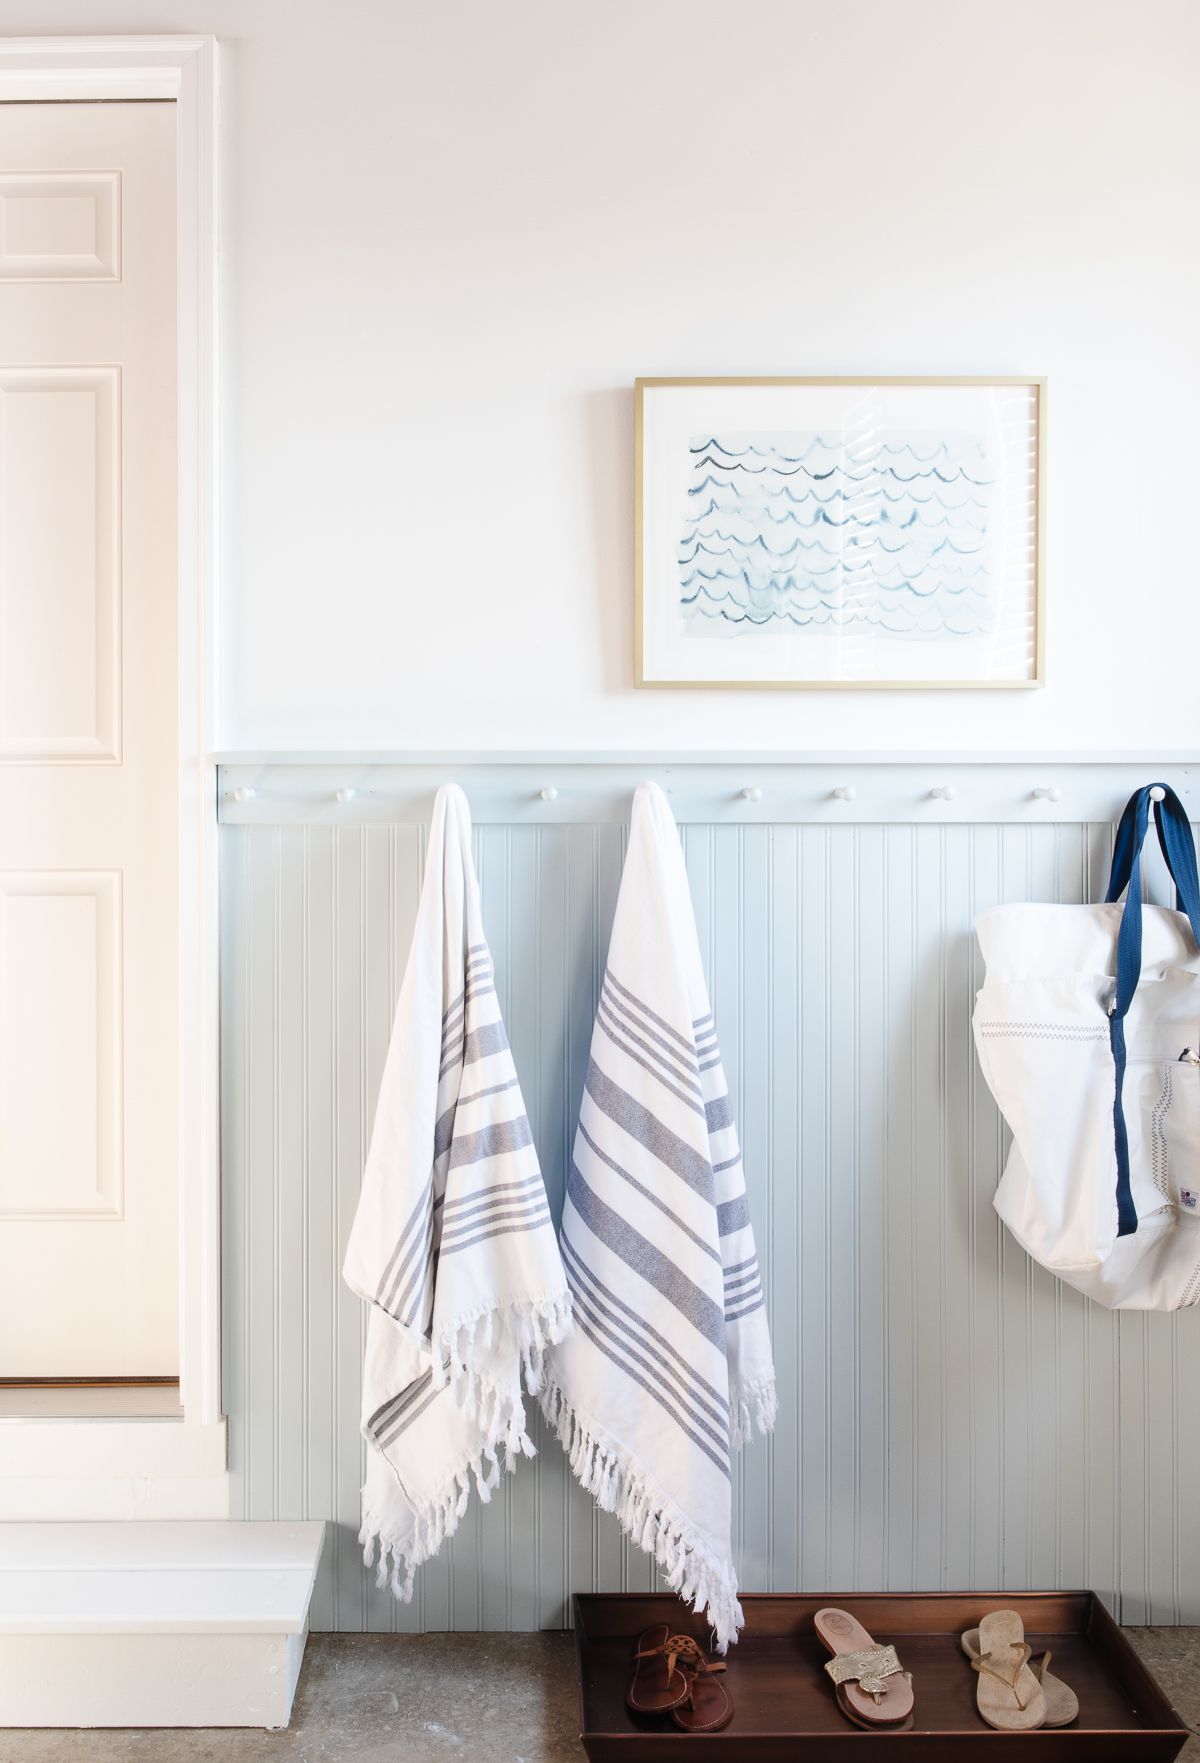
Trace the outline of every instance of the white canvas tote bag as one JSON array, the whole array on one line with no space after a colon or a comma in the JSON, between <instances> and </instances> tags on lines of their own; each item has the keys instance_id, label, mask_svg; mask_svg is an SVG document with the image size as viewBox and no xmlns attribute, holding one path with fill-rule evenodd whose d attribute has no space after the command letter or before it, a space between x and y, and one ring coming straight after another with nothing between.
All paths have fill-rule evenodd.
<instances>
[{"instance_id":1,"label":"white canvas tote bag","mask_svg":"<svg viewBox=\"0 0 1200 1763\"><path fill-rule=\"evenodd\" d=\"M1144 787L1131 798L1118 829L1106 903L1094 905L1009 904L982 913L976 926L987 971L974 1014L975 1039L984 1076L1012 1132L1013 1145L994 1203L1007 1227L1033 1258L1080 1291L1111 1308L1172 1310L1200 1302L1200 897L1195 848L1186 813L1174 792L1161 785ZM1142 904L1140 858L1151 814L1176 891L1176 911Z\"/></svg>"}]
</instances>

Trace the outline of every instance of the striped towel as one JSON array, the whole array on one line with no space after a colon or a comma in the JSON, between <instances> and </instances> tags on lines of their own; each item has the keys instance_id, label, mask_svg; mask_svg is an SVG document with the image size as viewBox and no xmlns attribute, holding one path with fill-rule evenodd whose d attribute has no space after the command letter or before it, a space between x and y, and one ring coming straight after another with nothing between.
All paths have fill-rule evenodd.
<instances>
[{"instance_id":1,"label":"striped towel","mask_svg":"<svg viewBox=\"0 0 1200 1763\"><path fill-rule=\"evenodd\" d=\"M415 1570L455 1531L469 1499L470 1471L485 1503L500 1479L499 1451L511 1472L519 1454L535 1454L525 1428L521 1367L531 1392L540 1386L544 1348L569 1332L571 1304L535 1150L494 987L471 852L469 807L460 788L447 785L436 799L412 948L397 1008L362 1189L343 1268L347 1282L369 1305L361 1426L368 1444L361 1538L368 1567L379 1551L378 1579L405 1601L411 1597Z\"/></svg>"},{"instance_id":2,"label":"striped towel","mask_svg":"<svg viewBox=\"0 0 1200 1763\"><path fill-rule=\"evenodd\" d=\"M776 1411L774 1368L736 1130L703 974L681 845L666 798L656 784L639 787L584 1088L560 1243L574 1302L575 1333L549 1354L541 1401L581 1483L663 1569L672 1588L706 1613L723 1653L743 1622L731 1549L731 1454L757 1425L770 1431Z\"/></svg>"}]
</instances>

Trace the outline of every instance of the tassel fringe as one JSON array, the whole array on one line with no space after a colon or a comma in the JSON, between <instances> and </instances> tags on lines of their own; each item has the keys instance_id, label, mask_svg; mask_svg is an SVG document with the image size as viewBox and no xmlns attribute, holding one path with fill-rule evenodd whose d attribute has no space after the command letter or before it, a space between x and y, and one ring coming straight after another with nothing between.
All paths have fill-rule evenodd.
<instances>
[{"instance_id":1,"label":"tassel fringe","mask_svg":"<svg viewBox=\"0 0 1200 1763\"><path fill-rule=\"evenodd\" d=\"M528 1435L521 1386L521 1367L531 1395L543 1388L545 1350L565 1337L571 1327L571 1296L567 1292L533 1301L520 1298L473 1314L457 1322L433 1344L433 1385L440 1389L449 1386L452 1401L482 1431L484 1442L475 1457L450 1474L441 1488L416 1515L414 1527L401 1535L389 1534L381 1517L364 1506L359 1539L366 1567L376 1566L376 1586L389 1585L394 1596L404 1603L412 1599L416 1568L434 1556L455 1532L469 1502L472 1474L481 1503L488 1504L503 1470L512 1474L520 1457L534 1457L537 1451ZM502 1386L475 1362L478 1347L512 1352L517 1370L512 1385Z\"/></svg>"},{"instance_id":2,"label":"tassel fringe","mask_svg":"<svg viewBox=\"0 0 1200 1763\"><path fill-rule=\"evenodd\" d=\"M739 1450L752 1439L755 1425L763 1436L774 1430L778 1408L775 1380L773 1376L757 1384L740 1386L732 1390L730 1406L731 1422L730 1442L733 1450Z\"/></svg>"},{"instance_id":3,"label":"tassel fringe","mask_svg":"<svg viewBox=\"0 0 1200 1763\"><path fill-rule=\"evenodd\" d=\"M561 1389L552 1382L541 1392L540 1403L548 1424L554 1429L577 1479L604 1510L615 1514L625 1534L660 1565L672 1589L708 1621L714 1631L717 1651L724 1655L744 1621L732 1564L715 1558L691 1528L672 1515L663 1496L650 1480L618 1455L615 1446L573 1409ZM765 1385L760 1392L745 1392L761 1426L767 1413L773 1420L773 1386Z\"/></svg>"},{"instance_id":4,"label":"tassel fringe","mask_svg":"<svg viewBox=\"0 0 1200 1763\"><path fill-rule=\"evenodd\" d=\"M434 1387L442 1388L449 1382L457 1403L470 1419L482 1394L480 1374L474 1369L477 1348L517 1354L524 1369L526 1388L534 1395L543 1387L545 1350L565 1338L571 1329L572 1300L569 1291L539 1299L517 1298L502 1306L485 1307L457 1319L431 1342Z\"/></svg>"}]
</instances>

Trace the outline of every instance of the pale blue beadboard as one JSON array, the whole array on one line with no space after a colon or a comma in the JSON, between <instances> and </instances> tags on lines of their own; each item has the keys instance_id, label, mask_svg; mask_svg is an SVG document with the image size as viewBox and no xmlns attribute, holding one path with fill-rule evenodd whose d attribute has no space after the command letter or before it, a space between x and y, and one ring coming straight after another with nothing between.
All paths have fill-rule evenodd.
<instances>
[{"instance_id":1,"label":"pale blue beadboard","mask_svg":"<svg viewBox=\"0 0 1200 1763\"><path fill-rule=\"evenodd\" d=\"M683 836L702 949L743 1142L780 1378L780 1420L773 1441L753 1443L736 1468L733 1501L739 1573L748 1591L1094 1585L1128 1622L1200 1622L1200 1509L1188 1494L1200 1433L1191 1375L1200 1338L1196 1314L1112 1317L1034 1267L1001 1228L991 1205L1007 1139L973 1055L969 1016L982 969L971 925L995 901L1098 898L1112 840L1108 824L687 825ZM313 1603L314 1628L393 1631L559 1627L573 1590L651 1588L656 1570L579 1489L538 1417L538 1454L483 1507L474 1499L454 1541L420 1573L412 1606L397 1605L362 1568L355 1534L363 1451L358 1422L363 1313L339 1275L419 889L425 835L413 824L226 826L222 832L222 983L224 1383L236 1515L327 1519L333 1528ZM497 982L554 1212L560 1208L626 834L609 822L477 827L475 847Z\"/></svg>"}]
</instances>

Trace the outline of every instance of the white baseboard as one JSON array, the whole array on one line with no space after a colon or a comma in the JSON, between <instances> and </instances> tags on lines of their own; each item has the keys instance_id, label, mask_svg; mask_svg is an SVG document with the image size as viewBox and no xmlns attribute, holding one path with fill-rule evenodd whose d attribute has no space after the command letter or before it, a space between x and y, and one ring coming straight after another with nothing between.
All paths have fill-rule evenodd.
<instances>
[{"instance_id":1,"label":"white baseboard","mask_svg":"<svg viewBox=\"0 0 1200 1763\"><path fill-rule=\"evenodd\" d=\"M0 1522L155 1519L225 1519L230 1515L225 1421L201 1425L174 1419L148 1417L113 1420L81 1420L23 1417L0 1420Z\"/></svg>"},{"instance_id":2,"label":"white baseboard","mask_svg":"<svg viewBox=\"0 0 1200 1763\"><path fill-rule=\"evenodd\" d=\"M116 1520L223 1520L230 1516L229 1476L223 1474L205 1477L0 1476L0 1522L50 1522Z\"/></svg>"},{"instance_id":3,"label":"white baseboard","mask_svg":"<svg viewBox=\"0 0 1200 1763\"><path fill-rule=\"evenodd\" d=\"M0 1423L0 1479L27 1476L120 1478L189 1478L222 1475L226 1468L226 1426L224 1420L208 1424L150 1417L105 1420L33 1418L9 1418Z\"/></svg>"}]
</instances>

